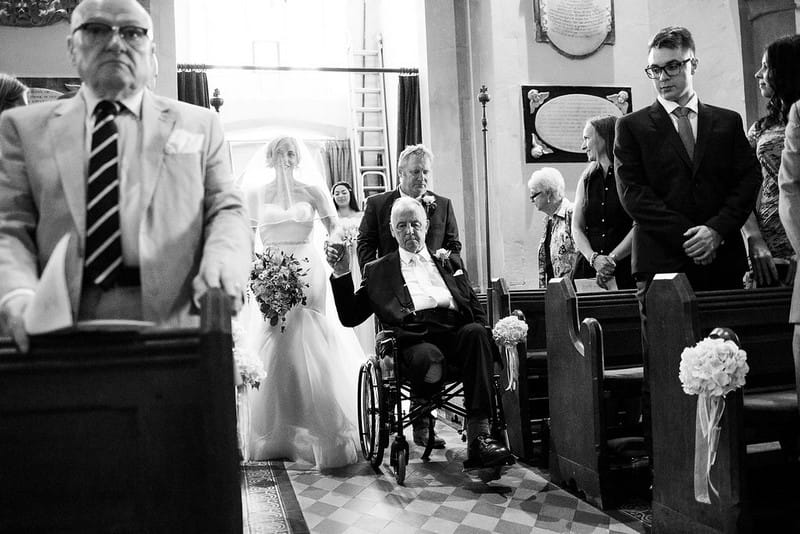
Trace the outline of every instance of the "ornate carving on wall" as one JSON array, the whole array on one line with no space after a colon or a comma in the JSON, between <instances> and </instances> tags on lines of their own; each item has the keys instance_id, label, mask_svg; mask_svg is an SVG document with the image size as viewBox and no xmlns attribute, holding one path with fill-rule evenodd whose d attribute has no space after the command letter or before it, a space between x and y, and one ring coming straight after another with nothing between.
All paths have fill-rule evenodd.
<instances>
[{"instance_id":1,"label":"ornate carving on wall","mask_svg":"<svg viewBox=\"0 0 800 534\"><path fill-rule=\"evenodd\" d=\"M27 27L51 25L63 20L68 20L72 12L81 0L43 0L39 1L17 0L0 0L0 25Z\"/></svg>"},{"instance_id":2,"label":"ornate carving on wall","mask_svg":"<svg viewBox=\"0 0 800 534\"><path fill-rule=\"evenodd\" d=\"M0 0L0 25L23 27L34 27L51 25L61 21L68 21L75 8L80 2L79 0ZM149 11L149 0L138 0Z\"/></svg>"}]
</instances>

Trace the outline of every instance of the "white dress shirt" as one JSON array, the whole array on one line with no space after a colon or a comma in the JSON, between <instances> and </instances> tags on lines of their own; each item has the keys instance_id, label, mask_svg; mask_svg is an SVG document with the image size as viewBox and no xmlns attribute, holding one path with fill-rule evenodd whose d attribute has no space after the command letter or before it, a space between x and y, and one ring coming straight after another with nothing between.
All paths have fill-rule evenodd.
<instances>
[{"instance_id":1,"label":"white dress shirt","mask_svg":"<svg viewBox=\"0 0 800 534\"><path fill-rule=\"evenodd\" d=\"M698 118L698 99L695 92L684 107L689 109L688 117L692 130L695 141L697 140ZM681 107L677 102L666 100L658 94L657 99L667 113L671 120L676 131L679 131L678 126L678 117L673 113L676 108Z\"/></svg>"},{"instance_id":2,"label":"white dress shirt","mask_svg":"<svg viewBox=\"0 0 800 534\"><path fill-rule=\"evenodd\" d=\"M427 248L423 247L418 253L411 253L402 248L399 248L401 272L412 299L416 311L439 307L457 310L456 303L432 259Z\"/></svg>"}]
</instances>

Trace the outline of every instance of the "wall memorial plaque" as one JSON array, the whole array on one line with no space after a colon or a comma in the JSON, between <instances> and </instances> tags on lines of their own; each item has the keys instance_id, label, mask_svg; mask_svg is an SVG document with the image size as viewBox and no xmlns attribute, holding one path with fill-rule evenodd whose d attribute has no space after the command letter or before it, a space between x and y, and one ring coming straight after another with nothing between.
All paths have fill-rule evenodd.
<instances>
[{"instance_id":1,"label":"wall memorial plaque","mask_svg":"<svg viewBox=\"0 0 800 534\"><path fill-rule=\"evenodd\" d=\"M524 122L525 142L525 163L581 162L587 159L581 147L583 129L587 120L592 117L605 114L620 116L629 112L632 104L630 87L549 86L539 85L523 85L521 89Z\"/></svg>"},{"instance_id":2,"label":"wall memorial plaque","mask_svg":"<svg viewBox=\"0 0 800 534\"><path fill-rule=\"evenodd\" d=\"M536 24L536 42L549 42L560 53L571 58L583 58L595 53L602 45L614 43L614 19L613 0L534 0L534 16Z\"/></svg>"}]
</instances>

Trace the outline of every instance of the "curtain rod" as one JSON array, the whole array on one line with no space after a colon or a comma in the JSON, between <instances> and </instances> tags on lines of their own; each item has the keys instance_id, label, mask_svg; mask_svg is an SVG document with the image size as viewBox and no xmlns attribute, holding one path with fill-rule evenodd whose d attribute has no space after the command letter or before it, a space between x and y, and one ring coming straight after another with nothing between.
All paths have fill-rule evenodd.
<instances>
[{"instance_id":1,"label":"curtain rod","mask_svg":"<svg viewBox=\"0 0 800 534\"><path fill-rule=\"evenodd\" d=\"M229 65L187 64L177 64L178 70L208 70L215 69L238 70L263 71L305 71L328 72L359 73L383 73L418 74L418 69L409 67L395 68L363 67L300 67L278 66Z\"/></svg>"}]
</instances>

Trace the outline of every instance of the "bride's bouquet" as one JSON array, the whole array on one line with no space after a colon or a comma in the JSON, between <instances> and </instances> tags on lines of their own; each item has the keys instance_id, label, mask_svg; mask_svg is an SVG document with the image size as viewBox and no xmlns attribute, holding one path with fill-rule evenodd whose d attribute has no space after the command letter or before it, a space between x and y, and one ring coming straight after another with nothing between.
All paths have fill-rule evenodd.
<instances>
[{"instance_id":1,"label":"bride's bouquet","mask_svg":"<svg viewBox=\"0 0 800 534\"><path fill-rule=\"evenodd\" d=\"M291 308L298 304L306 305L307 299L303 289L310 286L301 279L308 273L301 265L301 261L275 247L266 247L263 252L255 254L250 275L249 287L259 306L260 311L264 317L272 326L276 326L279 321L285 323L287 314ZM285 324L281 324L281 331L285 331ZM306 257L302 261L309 262Z\"/></svg>"},{"instance_id":2,"label":"bride's bouquet","mask_svg":"<svg viewBox=\"0 0 800 534\"><path fill-rule=\"evenodd\" d=\"M528 330L528 325L513 314L499 320L493 328L492 333L494 339L499 348L504 349L506 357L507 380L508 384L506 390L515 390L518 382L518 355L516 349L517 344L526 338Z\"/></svg>"}]
</instances>

